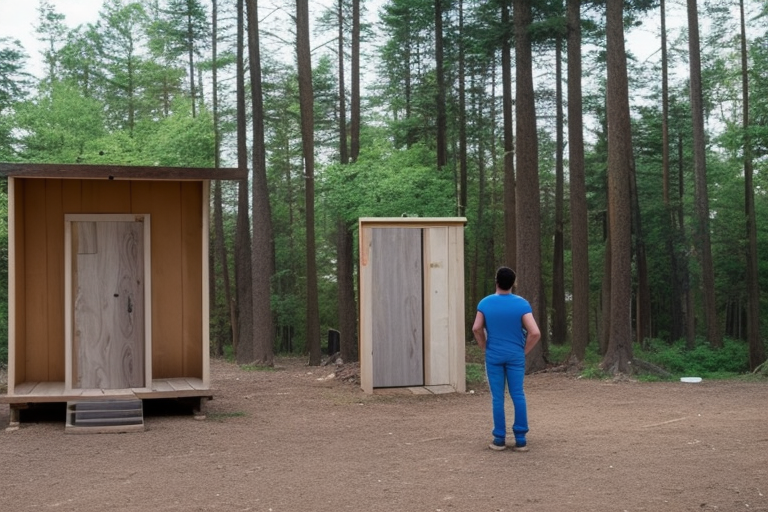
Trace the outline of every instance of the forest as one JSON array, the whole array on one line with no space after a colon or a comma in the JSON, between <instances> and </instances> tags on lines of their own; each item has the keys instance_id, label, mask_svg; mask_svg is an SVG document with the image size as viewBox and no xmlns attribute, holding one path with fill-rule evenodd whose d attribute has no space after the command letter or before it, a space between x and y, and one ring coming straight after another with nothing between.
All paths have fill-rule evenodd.
<instances>
[{"instance_id":1,"label":"forest","mask_svg":"<svg viewBox=\"0 0 768 512\"><path fill-rule=\"evenodd\" d=\"M340 332L342 359L357 359L357 222L360 217L465 217L465 288L467 344L477 301L494 290L495 268L507 264L519 273L516 292L530 301L544 340L529 356L530 372L561 361L578 367L594 353L606 373L631 373L641 361L634 353L661 347L686 355L703 349L717 355L722 370L743 373L764 369L768 278L768 201L765 184L768 168L768 5L754 0L532 0L344 0L259 2L255 0L105 0L95 22L72 27L52 0L39 0L34 29L41 51L31 54L19 41L0 33L0 162L249 168L249 183L215 182L211 188L211 351L243 362L271 366L277 353L305 354L317 366L330 329ZM7 222L0 223L2 290L7 290ZM7 181L2 181L0 208L7 218ZM639 43L652 51L642 60L632 51ZM2 324L7 327L7 297L2 297ZM1 339L0 362L7 360L7 339Z\"/></svg>"}]
</instances>

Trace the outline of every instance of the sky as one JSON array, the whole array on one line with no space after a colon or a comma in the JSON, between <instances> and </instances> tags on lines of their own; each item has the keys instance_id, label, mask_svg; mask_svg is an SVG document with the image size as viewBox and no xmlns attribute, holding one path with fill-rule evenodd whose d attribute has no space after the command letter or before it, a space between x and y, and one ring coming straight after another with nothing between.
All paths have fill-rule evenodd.
<instances>
[{"instance_id":1,"label":"sky","mask_svg":"<svg viewBox=\"0 0 768 512\"><path fill-rule=\"evenodd\" d=\"M20 40L29 58L27 62L27 71L38 78L43 76L44 72L41 50L41 45L37 40L34 27L37 23L39 0L0 0L0 38L7 37ZM658 11L654 10L640 27L626 34L626 47L640 62L659 59ZM74 28L83 24L96 22L104 0L49 0L57 12L65 15L64 23L67 27ZM685 9L681 1L673 1L667 3L668 13L668 27L680 26L686 23ZM387 0L366 0L370 15L375 16L379 8ZM311 4L324 4L332 0L312 0Z\"/></svg>"},{"instance_id":2,"label":"sky","mask_svg":"<svg viewBox=\"0 0 768 512\"><path fill-rule=\"evenodd\" d=\"M0 37L6 37L20 40L29 58L28 63L28 71L37 76L42 73L42 58L40 52L41 47L37 40L34 27L37 23L39 2L35 0L0 0ZM56 11L65 15L64 23L67 27L73 28L85 23L94 22L98 19L98 13L104 0L50 0Z\"/></svg>"}]
</instances>

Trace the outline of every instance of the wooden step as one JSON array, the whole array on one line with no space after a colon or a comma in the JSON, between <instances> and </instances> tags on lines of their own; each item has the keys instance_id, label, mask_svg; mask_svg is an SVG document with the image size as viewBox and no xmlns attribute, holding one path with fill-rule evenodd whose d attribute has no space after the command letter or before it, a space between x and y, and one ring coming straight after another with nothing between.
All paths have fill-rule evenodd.
<instances>
[{"instance_id":1,"label":"wooden step","mask_svg":"<svg viewBox=\"0 0 768 512\"><path fill-rule=\"evenodd\" d=\"M144 431L143 402L139 399L110 399L106 400L71 401L67 403L67 413L65 432L70 433L122 433Z\"/></svg>"}]
</instances>

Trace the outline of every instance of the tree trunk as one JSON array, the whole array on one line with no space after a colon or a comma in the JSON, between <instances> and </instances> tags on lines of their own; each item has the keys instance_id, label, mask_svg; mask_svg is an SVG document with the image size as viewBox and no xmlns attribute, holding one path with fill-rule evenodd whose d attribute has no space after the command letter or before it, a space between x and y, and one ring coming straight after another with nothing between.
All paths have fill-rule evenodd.
<instances>
[{"instance_id":1,"label":"tree trunk","mask_svg":"<svg viewBox=\"0 0 768 512\"><path fill-rule=\"evenodd\" d=\"M340 162L343 166L349 162L347 138L346 111L345 84L344 61L344 31L343 4L344 0L339 0L337 17L338 27L338 70L339 92L339 148Z\"/></svg>"},{"instance_id":2,"label":"tree trunk","mask_svg":"<svg viewBox=\"0 0 768 512\"><path fill-rule=\"evenodd\" d=\"M684 301L684 313L686 328L686 347L691 351L695 346L695 320L693 294L690 283L690 274L687 269L688 267L688 257L684 248L680 253L679 261L681 262L680 275ZM684 167L683 163L684 149L682 137L682 133L678 133L678 204L676 209L679 237L681 241L685 241L685 219L683 207L684 201Z\"/></svg>"},{"instance_id":3,"label":"tree trunk","mask_svg":"<svg viewBox=\"0 0 768 512\"><path fill-rule=\"evenodd\" d=\"M581 35L580 0L567 0L568 38L568 108L569 168L572 275L573 286L572 301L572 353L580 363L584 360L589 342L589 307L590 301L589 288L588 221L583 135L583 117L581 75Z\"/></svg>"},{"instance_id":4,"label":"tree trunk","mask_svg":"<svg viewBox=\"0 0 768 512\"><path fill-rule=\"evenodd\" d=\"M666 23L666 0L660 1L661 47L662 85L662 148L663 200L667 216L668 227L666 237L667 254L670 259L671 289L671 297L669 297L670 324L670 341L681 339L685 332L685 310L680 273L680 265L675 242L679 232L675 217L675 209L671 203L670 196L671 180L670 157L669 108L668 57Z\"/></svg>"},{"instance_id":5,"label":"tree trunk","mask_svg":"<svg viewBox=\"0 0 768 512\"><path fill-rule=\"evenodd\" d=\"M351 64L351 102L350 125L350 157L352 162L356 162L359 155L360 146L361 108L360 85L360 0L353 0L353 14Z\"/></svg>"},{"instance_id":6,"label":"tree trunk","mask_svg":"<svg viewBox=\"0 0 768 512\"><path fill-rule=\"evenodd\" d=\"M467 134L466 125L467 121L466 110L465 64L464 36L466 38L464 31L464 15L463 0L460 0L458 5L459 13L459 47L458 78L459 100L459 168L460 180L459 185L458 216L462 217L466 216L468 178L467 173L468 162L467 149Z\"/></svg>"},{"instance_id":7,"label":"tree trunk","mask_svg":"<svg viewBox=\"0 0 768 512\"><path fill-rule=\"evenodd\" d=\"M337 310L341 357L344 362L349 362L357 359L357 310L354 287L354 253L353 249L354 237L351 228L343 219L338 219L337 224L337 273L338 297ZM349 160L356 161L359 153L360 119L359 60L360 29L359 20L359 0L353 0L352 40L351 113L350 125L351 155L347 157L344 152L340 152L341 164L347 164ZM343 40L343 19L341 15L342 2L340 0L339 39ZM343 46L340 42L339 49L340 57L340 76L343 76ZM342 138L342 146L346 145L346 129ZM340 103L345 104L344 94L340 94ZM343 80L340 80L340 89L343 90ZM342 106L339 111L346 111Z\"/></svg>"},{"instance_id":8,"label":"tree trunk","mask_svg":"<svg viewBox=\"0 0 768 512\"><path fill-rule=\"evenodd\" d=\"M648 270L644 236L641 219L641 214L636 182L634 159L631 159L630 176L631 220L634 233L637 280L636 305L635 310L636 339L638 343L644 343L646 339L651 338L651 301L648 280Z\"/></svg>"},{"instance_id":9,"label":"tree trunk","mask_svg":"<svg viewBox=\"0 0 768 512\"><path fill-rule=\"evenodd\" d=\"M502 92L504 160L504 200L504 240L505 246L504 263L512 268L517 268L516 183L514 159L515 157L513 131L513 110L511 60L511 31L510 16L511 0L504 0L501 9L502 26L505 31L502 40L501 60L502 66Z\"/></svg>"},{"instance_id":10,"label":"tree trunk","mask_svg":"<svg viewBox=\"0 0 768 512\"><path fill-rule=\"evenodd\" d=\"M601 306L600 310L601 314L600 321L599 344L599 354L606 356L610 340L611 310L611 249L610 234L604 235L604 245L605 249L604 253L603 272L603 276L601 288ZM607 211L604 216L605 228L607 233L609 221Z\"/></svg>"},{"instance_id":11,"label":"tree trunk","mask_svg":"<svg viewBox=\"0 0 768 512\"><path fill-rule=\"evenodd\" d=\"M297 28L297 54L300 110L305 186L306 260L306 343L309 353L309 365L321 365L318 290L316 258L314 195L314 129L312 71L309 38L309 17L308 0L296 0L297 12L296 18Z\"/></svg>"},{"instance_id":12,"label":"tree trunk","mask_svg":"<svg viewBox=\"0 0 768 512\"><path fill-rule=\"evenodd\" d=\"M690 94L693 131L693 146L696 225L695 231L702 272L702 289L707 340L711 346L717 348L722 347L722 340L717 316L713 264L712 259L706 167L704 116L702 89L701 64L698 14L696 0L687 0L688 12L690 79Z\"/></svg>"},{"instance_id":13,"label":"tree trunk","mask_svg":"<svg viewBox=\"0 0 768 512\"><path fill-rule=\"evenodd\" d=\"M517 176L516 185L517 259L518 286L519 294L529 301L533 310L534 317L539 321L543 318L542 303L541 259L540 194L538 167L538 143L533 82L532 53L529 29L532 21L531 4L525 0L514 0L514 23L516 39L516 69L517 87L516 102ZM546 364L544 358L544 344L540 342L527 356L527 371L536 371L544 368ZM543 329L541 337L545 337Z\"/></svg>"},{"instance_id":14,"label":"tree trunk","mask_svg":"<svg viewBox=\"0 0 768 512\"><path fill-rule=\"evenodd\" d=\"M235 250L236 315L237 320L233 327L233 345L237 361L240 365L253 362L254 354L253 319L251 237L250 232L248 180L238 181L238 193ZM237 11L237 146L238 166L242 169L248 169L247 129L245 91L244 45L245 29L244 0L238 0Z\"/></svg>"},{"instance_id":15,"label":"tree trunk","mask_svg":"<svg viewBox=\"0 0 768 512\"><path fill-rule=\"evenodd\" d=\"M760 295L758 275L758 260L756 218L754 199L752 150L751 139L749 133L749 91L747 49L744 10L744 1L740 0L741 47L743 113L744 143L745 205L747 241L747 252L746 256L747 266L746 279L748 303L747 310L747 339L749 347L749 367L752 372L766 361L765 347L760 335Z\"/></svg>"},{"instance_id":16,"label":"tree trunk","mask_svg":"<svg viewBox=\"0 0 768 512\"><path fill-rule=\"evenodd\" d=\"M194 31L191 8L187 14L187 35L188 59L190 83L190 92L192 108L192 118L196 117L196 102L197 96L195 84L194 63Z\"/></svg>"},{"instance_id":17,"label":"tree trunk","mask_svg":"<svg viewBox=\"0 0 768 512\"><path fill-rule=\"evenodd\" d=\"M442 0L435 0L435 59L437 86L436 108L437 118L437 134L436 139L437 164L438 170L442 170L447 164L447 122L445 101L446 101L443 48L443 4Z\"/></svg>"},{"instance_id":18,"label":"tree trunk","mask_svg":"<svg viewBox=\"0 0 768 512\"><path fill-rule=\"evenodd\" d=\"M247 6L252 105L253 174L252 195L253 223L252 254L252 302L254 337L254 362L261 365L272 366L274 362L274 348L275 330L271 307L271 282L275 267L272 231L272 220L268 189L266 168L265 137L263 121L264 114L262 89L257 0L247 0ZM258 325L258 338L255 334Z\"/></svg>"},{"instance_id":19,"label":"tree trunk","mask_svg":"<svg viewBox=\"0 0 768 512\"><path fill-rule=\"evenodd\" d=\"M607 87L608 163L608 203L610 255L610 278L611 283L610 306L610 328L607 350L601 366L610 373L631 373L632 355L631 302L631 235L630 182L632 162L631 128L629 110L628 87L623 25L623 0L607 0L606 30L607 40Z\"/></svg>"},{"instance_id":20,"label":"tree trunk","mask_svg":"<svg viewBox=\"0 0 768 512\"><path fill-rule=\"evenodd\" d=\"M556 140L556 153L555 224L553 256L552 293L552 342L556 345L566 344L567 338L567 319L565 296L564 254L564 148L562 76L562 37L558 34L556 38Z\"/></svg>"}]
</instances>

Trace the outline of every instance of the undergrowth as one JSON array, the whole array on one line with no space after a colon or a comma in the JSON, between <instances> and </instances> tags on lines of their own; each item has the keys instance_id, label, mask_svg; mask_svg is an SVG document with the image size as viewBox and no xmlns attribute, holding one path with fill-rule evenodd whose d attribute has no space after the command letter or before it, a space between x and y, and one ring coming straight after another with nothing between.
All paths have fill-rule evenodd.
<instances>
[{"instance_id":1,"label":"undergrowth","mask_svg":"<svg viewBox=\"0 0 768 512\"><path fill-rule=\"evenodd\" d=\"M671 380L676 380L684 376L696 376L709 379L747 379L766 378L768 374L762 372L750 373L748 365L748 345L743 341L725 338L722 349L714 349L704 341L699 341L693 349L687 349L684 340L671 343L661 340L653 339L647 341L643 347L636 343L633 347L633 358L648 362L672 374ZM581 377L586 378L601 379L611 377L600 368L602 357L595 342L588 345ZM571 346L567 345L550 345L548 360L553 363L564 363L570 354ZM642 381L653 381L670 380L639 369L634 377Z\"/></svg>"}]
</instances>

